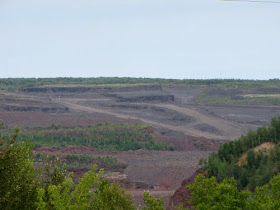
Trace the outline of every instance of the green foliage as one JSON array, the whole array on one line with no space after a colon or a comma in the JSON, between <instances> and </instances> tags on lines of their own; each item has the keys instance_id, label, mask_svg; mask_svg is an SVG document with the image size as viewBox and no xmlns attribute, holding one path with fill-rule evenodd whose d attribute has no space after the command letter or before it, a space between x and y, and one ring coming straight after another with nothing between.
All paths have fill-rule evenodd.
<instances>
[{"instance_id":1,"label":"green foliage","mask_svg":"<svg viewBox=\"0 0 280 210\"><path fill-rule=\"evenodd\" d=\"M0 129L7 129L8 127L6 123L1 120L0 121Z\"/></svg>"},{"instance_id":2,"label":"green foliage","mask_svg":"<svg viewBox=\"0 0 280 210\"><path fill-rule=\"evenodd\" d=\"M31 153L32 147L29 140L27 141L18 141L19 130L17 128L12 138L4 137L0 140L0 178L0 209L35 209L35 203L39 188L45 188L50 185L56 185L61 183L65 180L66 172L60 168L56 160L46 160L39 165L38 168L34 168L33 163L33 157Z\"/></svg>"},{"instance_id":3,"label":"green foliage","mask_svg":"<svg viewBox=\"0 0 280 210\"><path fill-rule=\"evenodd\" d=\"M274 177L270 180L269 185L267 185L260 187L256 187L255 191L249 203L250 209L254 209L259 210L265 209L269 210L280 209L280 175Z\"/></svg>"},{"instance_id":4,"label":"green foliage","mask_svg":"<svg viewBox=\"0 0 280 210\"><path fill-rule=\"evenodd\" d=\"M271 119L270 126L258 128L255 132L253 131L248 132L247 136L241 136L238 140L225 143L218 149L218 154L213 153L209 156L208 161L201 159L199 163L208 173L208 179L202 175L198 175L194 183L186 187L192 191L192 198L191 202L196 209L280 209L280 121L280 117ZM273 142L276 147L257 151L253 149L265 142ZM245 163L240 163L240 157L246 153L247 155ZM248 191L241 191L246 188L255 192L253 194Z\"/></svg>"},{"instance_id":5,"label":"green foliage","mask_svg":"<svg viewBox=\"0 0 280 210\"><path fill-rule=\"evenodd\" d=\"M120 209L127 210L133 210L136 208L133 202L132 197L130 194L125 194L125 189L114 183L113 184L109 184L106 182L101 182L101 183L98 188L98 192L95 195L93 200L94 206L91 206L91 208L96 209L115 209L122 210Z\"/></svg>"},{"instance_id":6,"label":"green foliage","mask_svg":"<svg viewBox=\"0 0 280 210\"><path fill-rule=\"evenodd\" d=\"M271 95L265 95L262 97L246 97L246 95L238 95L234 96L226 95L215 95L204 93L202 93L195 97L195 102L199 104L222 104L227 105L225 104L236 105L279 105L280 103L280 98L278 97L271 97Z\"/></svg>"},{"instance_id":7,"label":"green foliage","mask_svg":"<svg viewBox=\"0 0 280 210\"><path fill-rule=\"evenodd\" d=\"M38 209L103 209L135 209L132 199L130 195L125 193L125 190L116 184L110 184L104 180L100 180L100 177L103 171L96 172L98 166L94 165L92 169L86 173L79 180L77 185L75 185L70 176L63 182L58 185L50 185L46 188L40 188L39 191L36 204Z\"/></svg>"},{"instance_id":8,"label":"green foliage","mask_svg":"<svg viewBox=\"0 0 280 210\"><path fill-rule=\"evenodd\" d=\"M44 159L40 159L39 162L40 163L39 167L40 167L38 171L37 176L39 178L38 183L39 181L40 186L45 188L50 185L57 185L63 182L66 178L68 173L63 166L64 165L63 161L60 160L54 156L52 156Z\"/></svg>"},{"instance_id":9,"label":"green foliage","mask_svg":"<svg viewBox=\"0 0 280 210\"><path fill-rule=\"evenodd\" d=\"M199 166L202 170L206 170L207 168L207 164L208 166L207 160L203 158L200 158L199 162L198 166L199 164Z\"/></svg>"},{"instance_id":10,"label":"green foliage","mask_svg":"<svg viewBox=\"0 0 280 210\"><path fill-rule=\"evenodd\" d=\"M203 94L203 93L196 96L195 101L196 103L203 104L240 104L240 102L235 100L232 100L230 96L224 95L213 95Z\"/></svg>"},{"instance_id":11,"label":"green foliage","mask_svg":"<svg viewBox=\"0 0 280 210\"><path fill-rule=\"evenodd\" d=\"M144 205L145 206L139 208L142 210L164 210L164 202L163 198L155 198L155 196L151 194L147 191L146 192L145 190L143 199Z\"/></svg>"},{"instance_id":12,"label":"green foliage","mask_svg":"<svg viewBox=\"0 0 280 210\"><path fill-rule=\"evenodd\" d=\"M196 177L195 182L185 187L192 191L192 198L190 201L196 209L253 209L260 210L265 209L269 210L280 209L280 175L273 177L268 184L261 187L256 187L255 191L252 194L248 191L239 191L237 188L236 182L233 178L229 178L225 179L219 184L214 177L206 178L201 174Z\"/></svg>"},{"instance_id":13,"label":"green foliage","mask_svg":"<svg viewBox=\"0 0 280 210\"><path fill-rule=\"evenodd\" d=\"M188 189L192 191L193 200L190 202L198 208L196 209L241 209L246 207L246 200L248 196L246 193L238 191L236 184L233 178L223 180L219 185L214 178L205 179L203 175L199 175L196 179L194 184L187 186L187 190Z\"/></svg>"},{"instance_id":14,"label":"green foliage","mask_svg":"<svg viewBox=\"0 0 280 210\"><path fill-rule=\"evenodd\" d=\"M100 180L100 176L102 175L103 171L96 172L97 168L95 164L92 170L86 173L79 181L77 186L75 186L70 176L60 185L49 185L46 191L43 187L39 190L38 197L36 204L37 208L42 210L49 209L95 209L128 210L132 210L136 209L130 194L125 193L125 189L114 183L110 184L105 180ZM163 198L156 198L148 192L144 192L144 199L143 197L144 206L139 206L138 210L164 210L164 205Z\"/></svg>"},{"instance_id":15,"label":"green foliage","mask_svg":"<svg viewBox=\"0 0 280 210\"><path fill-rule=\"evenodd\" d=\"M91 209L132 210L136 209L131 195L126 193L125 189L114 183L109 183L105 180L100 179L104 169L97 171L97 166L93 165L92 169L86 173L79 179L76 185L71 178L72 174L66 176L65 171L61 169L60 162L54 155L44 160L40 154L35 157L41 160L39 167L36 170L33 165L33 158L31 152L32 148L29 141L21 142L17 141L18 129L12 138L1 137L0 142L0 209L36 209L40 210L61 209ZM146 192L144 196L145 207L139 207L139 209L154 210L160 210L164 209L164 205L162 197L157 199L153 196ZM79 158L87 160L93 158L86 156L69 156L69 158L79 159ZM110 158L106 160L110 163L115 160Z\"/></svg>"},{"instance_id":16,"label":"green foliage","mask_svg":"<svg viewBox=\"0 0 280 210\"><path fill-rule=\"evenodd\" d=\"M54 146L56 147L66 145L76 145L81 146L94 147L103 150L115 150L120 151L135 150L143 148L150 150L174 150L173 147L164 143L158 142L153 141L153 136L148 125L142 124L99 124L95 126L82 127L78 128L57 126L53 125L49 127L33 128L26 128L22 130L22 134L18 138L23 141L27 138L31 136L33 141L37 147L41 145L50 146Z\"/></svg>"},{"instance_id":17,"label":"green foliage","mask_svg":"<svg viewBox=\"0 0 280 210\"><path fill-rule=\"evenodd\" d=\"M0 79L0 90L17 91L27 88L47 86L82 86L105 85L135 85L156 84L161 85L178 84L182 85L203 87L206 86L214 86L226 88L280 88L280 83L279 79L263 80L251 80L229 79L212 79L208 80L190 79L185 79L181 80L177 79L141 78L116 77L80 78L64 78L16 78Z\"/></svg>"},{"instance_id":18,"label":"green foliage","mask_svg":"<svg viewBox=\"0 0 280 210\"><path fill-rule=\"evenodd\" d=\"M30 141L22 142L16 142L19 131L17 129L12 138L2 137L0 140L0 205L0 209L25 209L34 207L34 199L36 196L36 191L38 184L36 181L37 170L33 166L33 161L32 156L30 153L31 150Z\"/></svg>"},{"instance_id":19,"label":"green foliage","mask_svg":"<svg viewBox=\"0 0 280 210\"><path fill-rule=\"evenodd\" d=\"M272 177L280 172L280 124L280 117L271 119L271 125L267 127L261 127L255 131L249 131L247 136L242 136L237 140L222 144L219 149L217 154L214 153L209 156L208 164L206 168L208 171L208 177L215 176L220 183L223 180L227 177L233 177L237 180L238 188L241 189L247 187L252 190L254 190L256 186L262 186L268 183ZM272 142L276 144L275 148L271 149L269 153L260 151L256 152L252 149L265 142ZM247 164L236 164L241 157L247 151Z\"/></svg>"},{"instance_id":20,"label":"green foliage","mask_svg":"<svg viewBox=\"0 0 280 210\"><path fill-rule=\"evenodd\" d=\"M126 168L126 164L120 162L115 158L111 156L95 156L86 154L80 155L72 155L60 156L58 157L54 155L46 157L43 155L39 153L38 152L34 159L37 161L48 159L47 160L55 161L59 159L61 161L65 162L65 164L63 164L63 168L67 169L88 169L90 170L94 164L98 165L98 169L103 168L107 170L105 171L116 171L121 170Z\"/></svg>"},{"instance_id":21,"label":"green foliage","mask_svg":"<svg viewBox=\"0 0 280 210\"><path fill-rule=\"evenodd\" d=\"M190 202L198 209L247 209L247 198L249 197L249 193L238 190L235 180L232 178L225 179L222 183L217 183L214 177L206 179L201 173L196 178L194 183L187 186L187 190L191 190L192 194L192 198Z\"/></svg>"}]
</instances>

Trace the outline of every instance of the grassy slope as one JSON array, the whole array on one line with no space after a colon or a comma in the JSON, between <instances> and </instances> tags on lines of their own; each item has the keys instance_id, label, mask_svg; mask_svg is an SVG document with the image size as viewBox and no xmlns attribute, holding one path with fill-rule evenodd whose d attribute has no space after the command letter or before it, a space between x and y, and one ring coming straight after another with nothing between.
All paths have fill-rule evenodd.
<instances>
[{"instance_id":1,"label":"grassy slope","mask_svg":"<svg viewBox=\"0 0 280 210\"><path fill-rule=\"evenodd\" d=\"M104 168L107 172L116 172L114 171L123 172L127 165L118 161L114 157L110 156L100 156L84 154L76 155L66 155L62 154L54 155L47 156L46 154L42 153L36 153L35 158L36 161L42 161L43 159L47 159L51 161L60 160L62 160L65 164L65 169L69 170L73 169L84 170L89 170L93 167L91 166L95 164L100 168Z\"/></svg>"},{"instance_id":2,"label":"grassy slope","mask_svg":"<svg viewBox=\"0 0 280 210\"><path fill-rule=\"evenodd\" d=\"M115 124L101 123L94 126L82 127L67 127L57 126L53 125L48 127L26 128L23 128L19 137L20 140L24 140L31 137L36 147L43 146L56 146L54 147L69 145L76 145L81 146L94 147L103 150L116 150L120 151L135 150L144 148L150 150L173 150L173 147L164 143L156 142L153 139L153 128L145 124ZM5 133L12 133L12 130L6 129Z\"/></svg>"},{"instance_id":3,"label":"grassy slope","mask_svg":"<svg viewBox=\"0 0 280 210\"><path fill-rule=\"evenodd\" d=\"M214 95L200 94L195 98L195 102L199 104L203 104L228 105L280 105L280 95L278 94L254 94L238 95L234 97L227 95Z\"/></svg>"}]
</instances>

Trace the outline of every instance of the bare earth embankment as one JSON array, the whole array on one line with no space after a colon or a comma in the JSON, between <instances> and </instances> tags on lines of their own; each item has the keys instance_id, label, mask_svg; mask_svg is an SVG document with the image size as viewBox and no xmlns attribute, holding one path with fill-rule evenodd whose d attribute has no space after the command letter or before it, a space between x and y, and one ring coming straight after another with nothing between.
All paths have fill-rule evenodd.
<instances>
[{"instance_id":1,"label":"bare earth embankment","mask_svg":"<svg viewBox=\"0 0 280 210\"><path fill-rule=\"evenodd\" d=\"M207 104L195 102L195 98L204 91L200 88L192 88L184 86L170 86L163 89L160 85L140 86L123 86L118 88L109 86L103 87L82 88L76 87L58 87L27 88L22 92L0 92L0 119L10 127L39 126L48 126L52 124L66 126L87 126L105 122L112 124L121 123L145 123L155 128L154 139L156 141L174 145L175 151L150 151L146 150L128 151L102 151L76 147L75 152L67 147L58 151L52 151L46 147L45 152L49 154L62 153L66 154L70 153L79 154L88 153L92 155L109 155L128 165L124 171L127 176L127 188L137 199L144 189L148 189L158 195L171 196L173 191L179 187L183 179L190 177L197 168L199 158L207 158L210 152L216 151L220 143L238 138L242 134L246 134L248 130L255 129L259 126L267 124L271 118L280 115L280 106L254 105Z\"/></svg>"}]
</instances>

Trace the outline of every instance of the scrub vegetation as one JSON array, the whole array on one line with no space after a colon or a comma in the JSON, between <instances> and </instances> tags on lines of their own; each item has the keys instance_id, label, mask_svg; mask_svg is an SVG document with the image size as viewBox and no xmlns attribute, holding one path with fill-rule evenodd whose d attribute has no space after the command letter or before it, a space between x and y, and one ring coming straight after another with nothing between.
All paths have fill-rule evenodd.
<instances>
[{"instance_id":1,"label":"scrub vegetation","mask_svg":"<svg viewBox=\"0 0 280 210\"><path fill-rule=\"evenodd\" d=\"M222 144L217 153L212 153L208 160L199 160L206 177L201 174L196 177L195 182L187 186L187 189L191 191L192 197L190 201L196 209L280 209L280 154L280 117L271 119L271 124L266 127L261 127L255 131L250 131L247 136L242 136L237 140Z\"/></svg>"},{"instance_id":2,"label":"scrub vegetation","mask_svg":"<svg viewBox=\"0 0 280 210\"><path fill-rule=\"evenodd\" d=\"M65 127L57 125L52 125L47 127L27 128L23 128L18 138L22 141L26 139L31 138L36 148L42 146L62 147L68 145L75 145L80 146L93 147L97 148L101 150L108 150L123 151L143 149L152 150L174 150L172 145L168 145L164 143L153 141L153 128L145 124L116 124L100 123L94 126L82 127ZM11 128L10 130L6 130L7 133L12 132Z\"/></svg>"},{"instance_id":3,"label":"scrub vegetation","mask_svg":"<svg viewBox=\"0 0 280 210\"><path fill-rule=\"evenodd\" d=\"M40 161L44 159L53 160L61 160L65 163L63 167L67 170L74 169L85 169L90 170L95 163L97 165L99 169L104 168L102 169L106 169L106 171L117 171L122 170L126 168L126 164L120 162L115 158L111 156L97 156L85 154L79 155L64 155L66 156L59 155L55 155L47 156L43 154L37 153L35 157L35 161Z\"/></svg>"},{"instance_id":4,"label":"scrub vegetation","mask_svg":"<svg viewBox=\"0 0 280 210\"><path fill-rule=\"evenodd\" d=\"M108 78L109 77L87 78L74 78L63 78L16 78L0 79L0 90L16 91L20 91L24 88L38 87L55 86L63 87L76 86L82 86L105 85L142 85L146 84L149 85L153 84L166 85L172 84L173 85L184 85L201 87L206 86L213 86L227 88L247 88L251 89L260 88L280 88L280 83L279 79L263 80L251 80L229 79L211 79L207 80L191 79L185 79L181 80L177 79L141 78L118 77L114 77Z\"/></svg>"},{"instance_id":5,"label":"scrub vegetation","mask_svg":"<svg viewBox=\"0 0 280 210\"><path fill-rule=\"evenodd\" d=\"M115 183L111 183L101 178L103 171L102 169L98 171L96 165L93 165L92 169L84 174L82 178L80 178L76 185L72 180L72 175L63 170L56 161L42 162L39 167L35 168L33 164L34 160L31 152L32 148L29 141L22 142L17 139L19 130L17 130L11 138L3 136L0 140L0 194L0 208L5 209L78 209L137 209L134 203L131 195L126 193L124 188ZM144 205L137 208L139 209L163 209L163 199L154 197L145 191L143 201Z\"/></svg>"},{"instance_id":6,"label":"scrub vegetation","mask_svg":"<svg viewBox=\"0 0 280 210\"><path fill-rule=\"evenodd\" d=\"M199 94L195 99L195 102L199 104L204 104L225 105L280 105L280 95L278 94L255 94L237 95L233 96L225 95L210 95L202 93L203 94Z\"/></svg>"}]
</instances>

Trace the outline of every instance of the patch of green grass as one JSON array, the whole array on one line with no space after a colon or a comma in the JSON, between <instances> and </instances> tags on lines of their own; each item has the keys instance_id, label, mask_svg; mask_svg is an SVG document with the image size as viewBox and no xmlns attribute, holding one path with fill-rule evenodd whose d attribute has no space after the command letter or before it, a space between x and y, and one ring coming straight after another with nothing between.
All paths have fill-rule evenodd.
<instances>
[{"instance_id":1,"label":"patch of green grass","mask_svg":"<svg viewBox=\"0 0 280 210\"><path fill-rule=\"evenodd\" d=\"M53 155L49 156L45 156L44 154L37 153L35 157L36 160L39 161L45 159L52 160L50 161L58 160L58 159L64 162L65 163L64 165L65 169L91 169L94 164L98 165L98 168L103 168L109 171L117 171L122 170L126 168L126 164L120 162L115 158L111 156L95 156L86 154L80 155L68 155L62 156L58 155L58 156Z\"/></svg>"},{"instance_id":2,"label":"patch of green grass","mask_svg":"<svg viewBox=\"0 0 280 210\"><path fill-rule=\"evenodd\" d=\"M268 95L262 94L252 94L236 96L220 95L214 95L200 94L195 98L195 102L199 104L228 105L280 105L280 94L266 94Z\"/></svg>"},{"instance_id":3,"label":"patch of green grass","mask_svg":"<svg viewBox=\"0 0 280 210\"><path fill-rule=\"evenodd\" d=\"M242 95L242 97L249 98L280 98L280 94L245 94L247 95Z\"/></svg>"},{"instance_id":4,"label":"patch of green grass","mask_svg":"<svg viewBox=\"0 0 280 210\"><path fill-rule=\"evenodd\" d=\"M48 146L58 148L68 145L73 145L90 147L94 147L102 150L123 151L143 149L152 150L174 150L173 146L165 143L154 141L154 137L153 135L154 129L146 124L116 124L100 123L94 126L82 127L65 127L57 125L52 125L48 127L23 128L18 138L23 141L29 138L33 139L33 143L36 147L43 146ZM10 129L6 129L7 134L12 133Z\"/></svg>"},{"instance_id":5,"label":"patch of green grass","mask_svg":"<svg viewBox=\"0 0 280 210\"><path fill-rule=\"evenodd\" d=\"M222 95L210 95L204 94L200 94L195 98L195 102L200 104L234 104L238 102L236 100L232 100L230 96Z\"/></svg>"}]
</instances>

